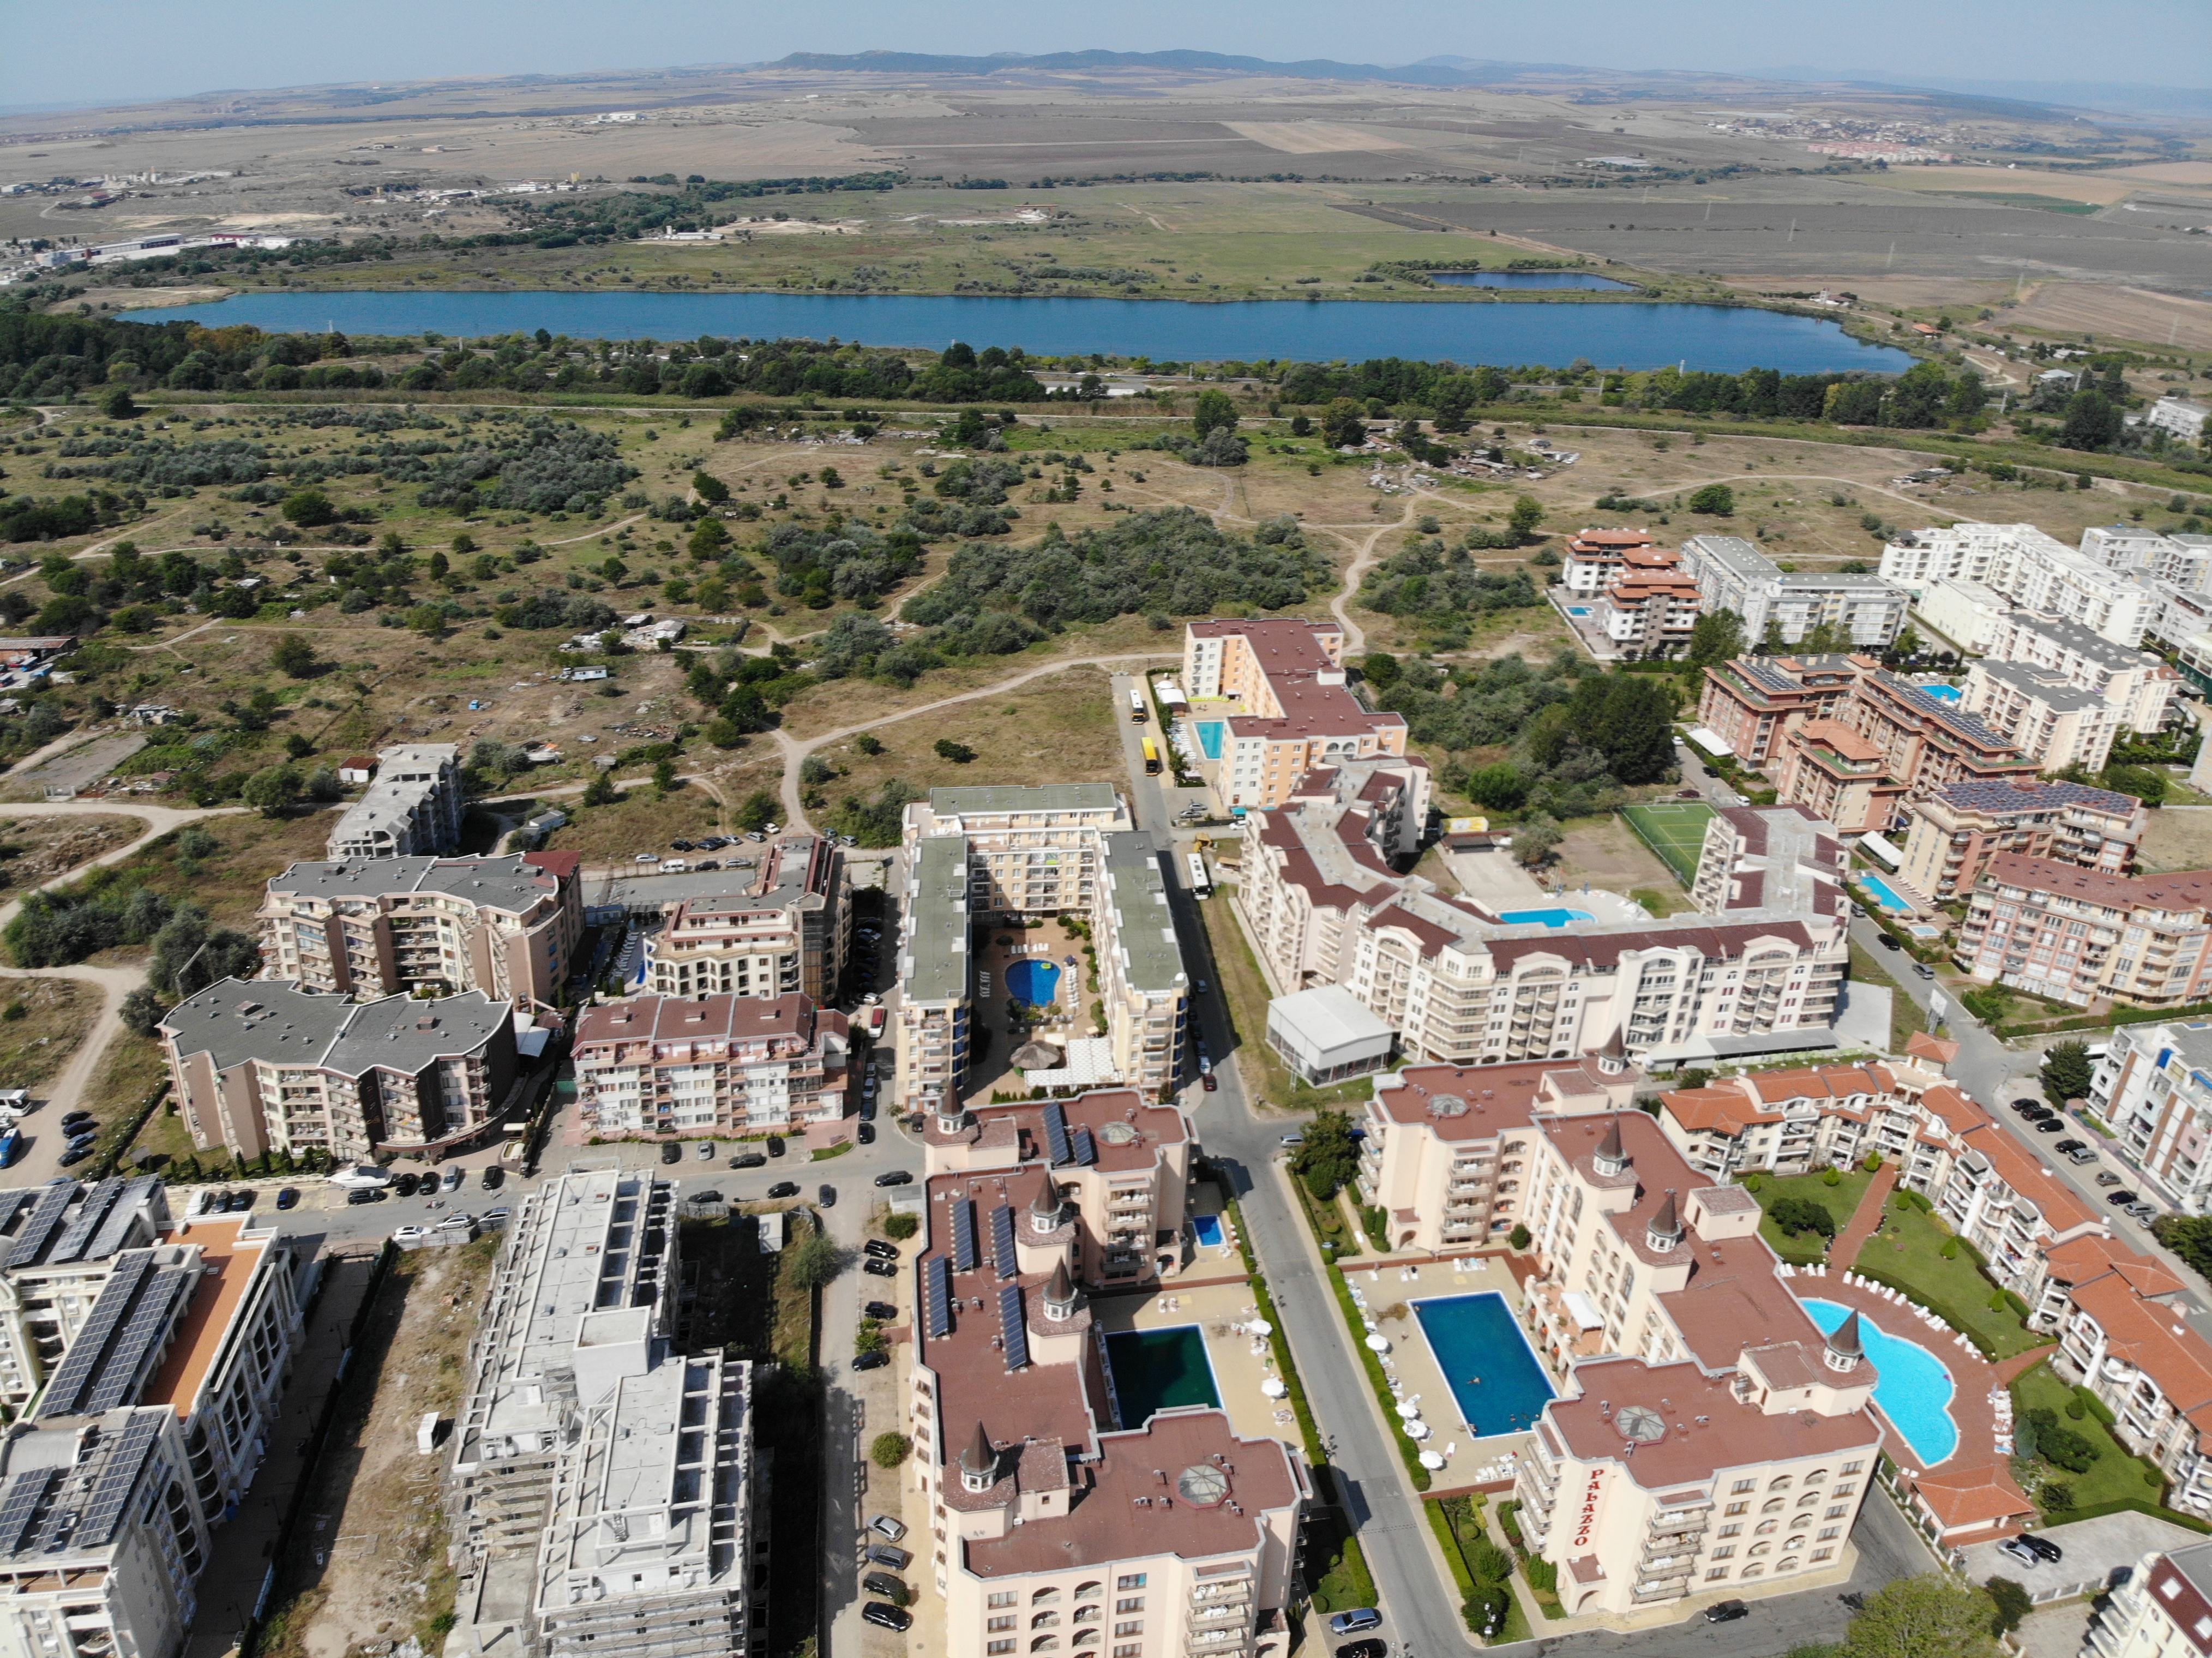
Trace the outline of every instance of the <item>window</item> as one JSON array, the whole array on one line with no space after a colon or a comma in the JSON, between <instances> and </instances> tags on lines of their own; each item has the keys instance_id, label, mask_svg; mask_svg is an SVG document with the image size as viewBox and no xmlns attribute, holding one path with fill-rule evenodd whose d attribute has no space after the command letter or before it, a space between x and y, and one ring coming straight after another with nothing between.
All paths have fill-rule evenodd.
<instances>
[{"instance_id":1,"label":"window","mask_svg":"<svg viewBox=\"0 0 2212 1658\"><path fill-rule=\"evenodd\" d=\"M1728 1515L1739 1515L1748 1512L1749 1503L1742 1502L1735 1502L1727 1505L1723 1513Z\"/></svg>"},{"instance_id":2,"label":"window","mask_svg":"<svg viewBox=\"0 0 2212 1658\"><path fill-rule=\"evenodd\" d=\"M1032 1654L1056 1650L1060 1643L1058 1637L1048 1635L1033 1639L1029 1649Z\"/></svg>"},{"instance_id":3,"label":"window","mask_svg":"<svg viewBox=\"0 0 2212 1658\"><path fill-rule=\"evenodd\" d=\"M1822 1529L1819 1533L1816 1540L1824 1541L1833 1540L1840 1535L1841 1527L1828 1527Z\"/></svg>"},{"instance_id":4,"label":"window","mask_svg":"<svg viewBox=\"0 0 2212 1658\"><path fill-rule=\"evenodd\" d=\"M1103 1595L1103 1583L1095 1581L1078 1585L1074 1592L1075 1598L1079 1600L1096 1599Z\"/></svg>"},{"instance_id":5,"label":"window","mask_svg":"<svg viewBox=\"0 0 2212 1658\"><path fill-rule=\"evenodd\" d=\"M986 1652L993 1658L1000 1658L1000 1655L1013 1653L1018 1643L1010 1639L990 1641L987 1644Z\"/></svg>"},{"instance_id":6,"label":"window","mask_svg":"<svg viewBox=\"0 0 2212 1658\"><path fill-rule=\"evenodd\" d=\"M1792 1483L1790 1476L1778 1476L1769 1483L1767 1489L1771 1491L1782 1491L1789 1489Z\"/></svg>"},{"instance_id":7,"label":"window","mask_svg":"<svg viewBox=\"0 0 2212 1658\"><path fill-rule=\"evenodd\" d=\"M1060 1615L1053 1610L1035 1613L1030 1619L1030 1626L1033 1630L1059 1627Z\"/></svg>"},{"instance_id":8,"label":"window","mask_svg":"<svg viewBox=\"0 0 2212 1658\"><path fill-rule=\"evenodd\" d=\"M1716 1560L1725 1560L1732 1558L1735 1552L1735 1545L1731 1544L1717 1546L1712 1552L1712 1558Z\"/></svg>"},{"instance_id":9,"label":"window","mask_svg":"<svg viewBox=\"0 0 2212 1658\"><path fill-rule=\"evenodd\" d=\"M1012 1630L1018 1626L1018 1619L1011 1615L1003 1615L988 1619L986 1630L992 1631Z\"/></svg>"},{"instance_id":10,"label":"window","mask_svg":"<svg viewBox=\"0 0 2212 1658\"><path fill-rule=\"evenodd\" d=\"M1143 1627L1141 1620L1133 1620L1115 1624L1112 1633L1117 1637L1141 1635Z\"/></svg>"},{"instance_id":11,"label":"window","mask_svg":"<svg viewBox=\"0 0 2212 1658\"><path fill-rule=\"evenodd\" d=\"M1141 1643L1131 1643L1124 1645L1117 1645L1112 1650L1112 1658L1139 1658L1142 1651Z\"/></svg>"},{"instance_id":12,"label":"window","mask_svg":"<svg viewBox=\"0 0 2212 1658\"><path fill-rule=\"evenodd\" d=\"M1706 1573L1706 1581L1715 1581L1725 1579L1729 1576L1729 1568L1723 1565L1714 1567Z\"/></svg>"},{"instance_id":13,"label":"window","mask_svg":"<svg viewBox=\"0 0 2212 1658\"><path fill-rule=\"evenodd\" d=\"M1826 1510L1822 1517L1826 1519L1836 1519L1843 1516L1849 1512L1849 1504L1837 1504Z\"/></svg>"},{"instance_id":14,"label":"window","mask_svg":"<svg viewBox=\"0 0 2212 1658\"><path fill-rule=\"evenodd\" d=\"M1114 1610L1118 1613L1125 1613L1142 1612L1145 1603L1142 1596L1117 1600Z\"/></svg>"},{"instance_id":15,"label":"window","mask_svg":"<svg viewBox=\"0 0 2212 1658\"><path fill-rule=\"evenodd\" d=\"M1733 1483L1731 1492L1738 1494L1751 1491L1756 1488L1756 1479L1741 1479Z\"/></svg>"},{"instance_id":16,"label":"window","mask_svg":"<svg viewBox=\"0 0 2212 1658\"><path fill-rule=\"evenodd\" d=\"M1143 1573L1120 1576L1116 1581L1116 1589L1123 1591L1144 1588L1146 1584L1146 1575Z\"/></svg>"},{"instance_id":17,"label":"window","mask_svg":"<svg viewBox=\"0 0 2212 1658\"><path fill-rule=\"evenodd\" d=\"M1818 1564L1828 1560L1832 1555L1834 1552L1832 1548L1820 1548L1815 1550L1810 1558L1812 1563Z\"/></svg>"},{"instance_id":18,"label":"window","mask_svg":"<svg viewBox=\"0 0 2212 1658\"><path fill-rule=\"evenodd\" d=\"M1844 1466L1840 1471L1841 1475L1847 1477L1857 1474L1863 1471L1863 1462L1853 1461Z\"/></svg>"},{"instance_id":19,"label":"window","mask_svg":"<svg viewBox=\"0 0 2212 1658\"><path fill-rule=\"evenodd\" d=\"M988 1606L994 1608L1012 1606L1017 1603L1018 1597L1017 1591L994 1592L989 1595L987 1603Z\"/></svg>"},{"instance_id":20,"label":"window","mask_svg":"<svg viewBox=\"0 0 2212 1658\"><path fill-rule=\"evenodd\" d=\"M1831 1497L1838 1498L1850 1497L1855 1493L1856 1486L1850 1483L1836 1486L1830 1493Z\"/></svg>"}]
</instances>

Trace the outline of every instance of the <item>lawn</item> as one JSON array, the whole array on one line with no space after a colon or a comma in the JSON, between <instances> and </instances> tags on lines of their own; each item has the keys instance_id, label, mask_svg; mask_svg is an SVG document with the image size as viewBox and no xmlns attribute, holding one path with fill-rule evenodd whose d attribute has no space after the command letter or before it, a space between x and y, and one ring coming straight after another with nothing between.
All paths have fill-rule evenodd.
<instances>
[{"instance_id":1,"label":"lawn","mask_svg":"<svg viewBox=\"0 0 2212 1658\"><path fill-rule=\"evenodd\" d=\"M1759 1175L1755 1188L1745 1181L1765 1212L1786 1197L1810 1200L1827 1210L1839 1234L1849 1224L1874 1175L1862 1169L1839 1171L1836 1185L1826 1184L1826 1171L1786 1178ZM1817 1264L1827 1260L1824 1240L1811 1232L1794 1236L1782 1232L1771 1219L1762 1218L1760 1234L1784 1260L1793 1264Z\"/></svg>"},{"instance_id":2,"label":"lawn","mask_svg":"<svg viewBox=\"0 0 2212 1658\"><path fill-rule=\"evenodd\" d=\"M1854 940L1850 943L1850 981L1891 990L1890 1053L1902 1054L1906 1038L1924 1027L1924 1012L1903 989L1897 978L1883 966L1877 955Z\"/></svg>"},{"instance_id":3,"label":"lawn","mask_svg":"<svg viewBox=\"0 0 2212 1658\"><path fill-rule=\"evenodd\" d=\"M2046 1361L2021 1374L2010 1386L2017 1415L2039 1406L2056 1411L2060 1426L2081 1436L2099 1448L2099 1458L2084 1474L2055 1469L2055 1479L2071 1486L2074 1508L2081 1509L2115 1501L2159 1502L2163 1490L2162 1478L2154 1485L2147 1476L2150 1465L2128 1453L2099 1417L2085 1410L2078 1421L2068 1415L2069 1407L2080 1407L2077 1392L2053 1372ZM2046 1517L2055 1521L2066 1518L2064 1510L2046 1510ZM2045 1467L2038 1460L2027 1463L2032 1468Z\"/></svg>"},{"instance_id":4,"label":"lawn","mask_svg":"<svg viewBox=\"0 0 2212 1658\"><path fill-rule=\"evenodd\" d=\"M1316 1090L1294 1077L1264 1039L1270 992L1224 889L1198 906L1211 940L1212 957L1232 1027L1232 1046L1252 1104L1309 1111L1370 1098L1371 1086L1364 1078Z\"/></svg>"},{"instance_id":5,"label":"lawn","mask_svg":"<svg viewBox=\"0 0 2212 1658\"><path fill-rule=\"evenodd\" d=\"M133 1169L137 1157L149 1151L164 1154L163 1166L194 1154L188 1128L173 1097L163 1102L129 1145L117 1145L145 1101L168 1076L160 1042L121 1029L112 1042L87 1091L83 1104L99 1118L103 1132L98 1148L103 1158L112 1150L119 1169Z\"/></svg>"},{"instance_id":6,"label":"lawn","mask_svg":"<svg viewBox=\"0 0 2212 1658\"><path fill-rule=\"evenodd\" d=\"M2002 1360L2041 1345L2045 1338L2029 1330L1976 1265L1970 1248L1962 1240L1954 1258L1946 1259L1941 1251L1953 1234L1905 1193L1893 1194L1881 1231L1868 1241L1853 1265L1856 1270L1903 1291L1969 1336L1987 1357Z\"/></svg>"}]
</instances>

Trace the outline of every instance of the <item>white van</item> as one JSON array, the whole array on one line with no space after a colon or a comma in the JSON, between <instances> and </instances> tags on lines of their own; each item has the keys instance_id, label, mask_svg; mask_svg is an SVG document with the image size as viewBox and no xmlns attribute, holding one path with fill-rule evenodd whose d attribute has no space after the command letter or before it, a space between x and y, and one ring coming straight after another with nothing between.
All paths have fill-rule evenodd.
<instances>
[{"instance_id":1,"label":"white van","mask_svg":"<svg viewBox=\"0 0 2212 1658\"><path fill-rule=\"evenodd\" d=\"M392 1183L392 1176L384 1169L372 1166L357 1165L339 1169L326 1177L328 1183L350 1189L387 1187Z\"/></svg>"}]
</instances>

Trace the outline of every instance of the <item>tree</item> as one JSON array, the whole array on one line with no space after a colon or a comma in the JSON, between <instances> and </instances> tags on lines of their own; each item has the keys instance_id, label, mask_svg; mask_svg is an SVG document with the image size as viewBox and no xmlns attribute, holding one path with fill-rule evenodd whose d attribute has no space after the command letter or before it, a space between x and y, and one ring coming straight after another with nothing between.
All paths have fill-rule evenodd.
<instances>
[{"instance_id":1,"label":"tree","mask_svg":"<svg viewBox=\"0 0 2212 1658\"><path fill-rule=\"evenodd\" d=\"M749 795L740 805L737 817L738 827L747 833L758 832L775 821L781 808L777 797L765 790L757 790Z\"/></svg>"},{"instance_id":2,"label":"tree","mask_svg":"<svg viewBox=\"0 0 2212 1658\"><path fill-rule=\"evenodd\" d=\"M884 750L881 741L871 733L863 732L854 739L854 750L864 756L873 756L882 754Z\"/></svg>"},{"instance_id":3,"label":"tree","mask_svg":"<svg viewBox=\"0 0 2212 1658\"><path fill-rule=\"evenodd\" d=\"M1548 818L1538 817L1523 825L1515 835L1512 844L1513 857L1524 865L1534 866L1547 860L1563 838L1558 824Z\"/></svg>"},{"instance_id":4,"label":"tree","mask_svg":"<svg viewBox=\"0 0 2212 1658\"><path fill-rule=\"evenodd\" d=\"M591 780L581 798L585 806L599 806L614 804L621 798L614 782L611 768L603 768Z\"/></svg>"},{"instance_id":5,"label":"tree","mask_svg":"<svg viewBox=\"0 0 2212 1658\"><path fill-rule=\"evenodd\" d=\"M843 1254L835 1242L820 1231L814 1231L788 1245L781 1254L781 1272L790 1283L801 1289L817 1289L834 1279L844 1266Z\"/></svg>"},{"instance_id":6,"label":"tree","mask_svg":"<svg viewBox=\"0 0 2212 1658\"><path fill-rule=\"evenodd\" d=\"M281 509L283 517L291 523L303 528L320 527L336 522L338 517L337 508L327 495L319 489L308 489L298 491L285 500Z\"/></svg>"},{"instance_id":7,"label":"tree","mask_svg":"<svg viewBox=\"0 0 2212 1658\"><path fill-rule=\"evenodd\" d=\"M276 818L295 805L301 791L298 775L289 765L277 765L258 770L247 778L241 789L241 797L246 804L258 808L264 817Z\"/></svg>"},{"instance_id":8,"label":"tree","mask_svg":"<svg viewBox=\"0 0 2212 1658\"><path fill-rule=\"evenodd\" d=\"M2047 1049L2040 1076L2045 1096L2051 1103L2063 1108L2068 1100L2088 1097L2094 1068L2085 1044L2076 1039L2056 1043Z\"/></svg>"},{"instance_id":9,"label":"tree","mask_svg":"<svg viewBox=\"0 0 2212 1658\"><path fill-rule=\"evenodd\" d=\"M128 421L137 417L141 411L127 386L117 386L109 390L101 399L101 410L107 419L116 421Z\"/></svg>"},{"instance_id":10,"label":"tree","mask_svg":"<svg viewBox=\"0 0 2212 1658\"><path fill-rule=\"evenodd\" d=\"M1525 1224L1516 1223L1508 1236L1508 1246L1516 1251L1526 1251L1532 1242L1533 1235Z\"/></svg>"},{"instance_id":11,"label":"tree","mask_svg":"<svg viewBox=\"0 0 2212 1658\"><path fill-rule=\"evenodd\" d=\"M1516 545L1524 544L1533 539L1544 515L1543 507L1533 496L1524 495L1518 497L1509 518L1509 530Z\"/></svg>"},{"instance_id":12,"label":"tree","mask_svg":"<svg viewBox=\"0 0 2212 1658\"><path fill-rule=\"evenodd\" d=\"M1510 762L1502 761L1471 773L1466 780L1466 793L1477 803L1495 811L1508 811L1519 808L1527 797L1527 783L1518 768Z\"/></svg>"},{"instance_id":13,"label":"tree","mask_svg":"<svg viewBox=\"0 0 2212 1658\"><path fill-rule=\"evenodd\" d=\"M1689 663L1702 669L1742 655L1745 644L1742 619L1736 612L1725 608L1699 616L1692 629L1686 657Z\"/></svg>"},{"instance_id":14,"label":"tree","mask_svg":"<svg viewBox=\"0 0 2212 1658\"><path fill-rule=\"evenodd\" d=\"M976 758L977 752L970 746L950 738L939 738L933 745L934 750L939 756L957 764L966 764Z\"/></svg>"},{"instance_id":15,"label":"tree","mask_svg":"<svg viewBox=\"0 0 2212 1658\"><path fill-rule=\"evenodd\" d=\"M142 1037L151 1037L167 1011L166 1005L149 987L142 986L127 993L118 1006L118 1017L132 1033Z\"/></svg>"},{"instance_id":16,"label":"tree","mask_svg":"<svg viewBox=\"0 0 2212 1658\"><path fill-rule=\"evenodd\" d=\"M2146 767L2130 765L2114 765L2106 767L2101 780L2105 786L2117 793L2134 796L2148 806L2154 809L2162 806L2167 787L2166 774Z\"/></svg>"},{"instance_id":17,"label":"tree","mask_svg":"<svg viewBox=\"0 0 2212 1658\"><path fill-rule=\"evenodd\" d=\"M2086 389L2076 392L2067 402L2058 440L2061 446L2084 451L2106 449L2118 439L2123 428L2122 410L2101 392Z\"/></svg>"},{"instance_id":18,"label":"tree","mask_svg":"<svg viewBox=\"0 0 2212 1658\"><path fill-rule=\"evenodd\" d=\"M672 758L663 758L655 763L652 775L653 786L657 794L664 796L678 786L678 781L676 765Z\"/></svg>"},{"instance_id":19,"label":"tree","mask_svg":"<svg viewBox=\"0 0 2212 1658\"><path fill-rule=\"evenodd\" d=\"M1813 1231L1824 1238L1832 1238L1837 1231L1834 1218L1822 1204L1809 1199L1784 1198L1777 1200L1768 1211L1768 1217L1780 1230L1791 1236Z\"/></svg>"},{"instance_id":20,"label":"tree","mask_svg":"<svg viewBox=\"0 0 2212 1658\"><path fill-rule=\"evenodd\" d=\"M441 638L446 631L447 618L444 610L437 604L423 604L410 609L406 614L406 624L410 629L428 638Z\"/></svg>"},{"instance_id":21,"label":"tree","mask_svg":"<svg viewBox=\"0 0 2212 1658\"><path fill-rule=\"evenodd\" d=\"M728 484L718 477L702 471L695 472L692 483L694 491L702 501L710 504L718 504L729 499L731 493Z\"/></svg>"},{"instance_id":22,"label":"tree","mask_svg":"<svg viewBox=\"0 0 2212 1658\"><path fill-rule=\"evenodd\" d=\"M1304 1181L1310 1193L1318 1201L1327 1201L1352 1179L1357 1170L1359 1141L1352 1137L1351 1121L1344 1112L1322 1110L1304 1128L1304 1139L1291 1159L1291 1171Z\"/></svg>"},{"instance_id":23,"label":"tree","mask_svg":"<svg viewBox=\"0 0 2212 1658\"><path fill-rule=\"evenodd\" d=\"M287 633L280 635L271 653L270 662L272 666L291 677L303 679L313 677L319 666L312 642L303 635Z\"/></svg>"},{"instance_id":24,"label":"tree","mask_svg":"<svg viewBox=\"0 0 2212 1658\"><path fill-rule=\"evenodd\" d=\"M1225 392L1215 388L1206 388L1200 392L1196 399L1192 421L1194 434L1200 440L1217 429L1233 432L1238 424L1239 416L1234 402Z\"/></svg>"},{"instance_id":25,"label":"tree","mask_svg":"<svg viewBox=\"0 0 2212 1658\"><path fill-rule=\"evenodd\" d=\"M1846 1658L2000 1658L2001 1649L1990 1632L1996 1608L1986 1592L1934 1572L1893 1581L1869 1598L1849 1627L1843 1646Z\"/></svg>"},{"instance_id":26,"label":"tree","mask_svg":"<svg viewBox=\"0 0 2212 1658\"><path fill-rule=\"evenodd\" d=\"M905 1462L912 1450L912 1442L907 1436L895 1431L887 1431L879 1435L871 1442L870 1459L879 1467L888 1470L896 1469Z\"/></svg>"},{"instance_id":27,"label":"tree","mask_svg":"<svg viewBox=\"0 0 2212 1658\"><path fill-rule=\"evenodd\" d=\"M1733 515L1735 507L1735 499L1731 486L1721 483L1713 483L1703 487L1692 494L1688 500L1688 510L1695 513L1726 517Z\"/></svg>"},{"instance_id":28,"label":"tree","mask_svg":"<svg viewBox=\"0 0 2212 1658\"><path fill-rule=\"evenodd\" d=\"M1402 666L1398 658L1388 653L1370 650L1361 660L1360 666L1363 676L1378 691L1387 690L1399 680L1402 673Z\"/></svg>"},{"instance_id":29,"label":"tree","mask_svg":"<svg viewBox=\"0 0 2212 1658\"><path fill-rule=\"evenodd\" d=\"M1358 448L1366 441L1367 429L1361 417L1361 407L1349 398L1337 398L1328 406L1322 418L1322 430L1325 440L1330 446L1339 448Z\"/></svg>"},{"instance_id":30,"label":"tree","mask_svg":"<svg viewBox=\"0 0 2212 1658\"><path fill-rule=\"evenodd\" d=\"M882 1229L887 1237L895 1240L903 1240L915 1236L920 1229L919 1217L910 1214L900 1213L887 1216L883 1223Z\"/></svg>"},{"instance_id":31,"label":"tree","mask_svg":"<svg viewBox=\"0 0 2212 1658\"><path fill-rule=\"evenodd\" d=\"M1582 740L1604 753L1607 768L1620 783L1633 785L1661 781L1671 773L1674 765L1672 728L1673 706L1667 689L1656 677L1624 674L1602 682L1610 687L1595 726Z\"/></svg>"}]
</instances>

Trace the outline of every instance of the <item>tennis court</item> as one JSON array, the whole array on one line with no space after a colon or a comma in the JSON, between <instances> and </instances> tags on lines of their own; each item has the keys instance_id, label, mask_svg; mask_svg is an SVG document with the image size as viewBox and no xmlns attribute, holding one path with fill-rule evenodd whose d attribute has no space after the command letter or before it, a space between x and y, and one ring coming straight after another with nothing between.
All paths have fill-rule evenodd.
<instances>
[{"instance_id":1,"label":"tennis court","mask_svg":"<svg viewBox=\"0 0 2212 1658\"><path fill-rule=\"evenodd\" d=\"M1622 815L1634 832L1665 862L1686 890L1693 880L1707 825L1715 815L1713 807L1702 802L1653 802L1622 807Z\"/></svg>"}]
</instances>

